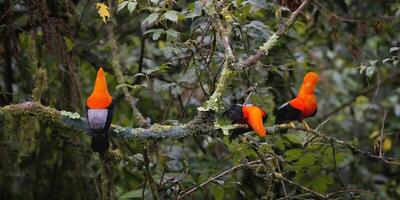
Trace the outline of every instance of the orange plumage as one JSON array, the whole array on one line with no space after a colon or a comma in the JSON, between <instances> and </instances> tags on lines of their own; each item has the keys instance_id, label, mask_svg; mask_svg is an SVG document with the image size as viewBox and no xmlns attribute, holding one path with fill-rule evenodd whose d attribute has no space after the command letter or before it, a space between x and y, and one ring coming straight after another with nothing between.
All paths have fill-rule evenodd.
<instances>
[{"instance_id":1,"label":"orange plumage","mask_svg":"<svg viewBox=\"0 0 400 200\"><path fill-rule=\"evenodd\" d=\"M103 109L109 107L112 102L112 98L108 91L106 79L105 78L103 69L100 67L98 71L96 79L94 88L92 93L88 98L86 103L88 108L93 109Z\"/></svg>"},{"instance_id":2,"label":"orange plumage","mask_svg":"<svg viewBox=\"0 0 400 200\"><path fill-rule=\"evenodd\" d=\"M279 107L275 114L276 116L276 124L286 123L292 121L303 121L304 118L311 117L315 115L317 111L317 100L314 94L315 87L319 81L319 75L313 72L308 72L305 76L301 87L298 93L297 97Z\"/></svg>"},{"instance_id":3,"label":"orange plumage","mask_svg":"<svg viewBox=\"0 0 400 200\"><path fill-rule=\"evenodd\" d=\"M308 72L304 78L303 83L298 93L297 97L289 102L289 104L301 111L302 117L303 118L304 118L308 117L314 114L317 108L317 102L316 98L314 94L315 87L319 80L319 76L316 73L312 72Z\"/></svg>"},{"instance_id":4,"label":"orange plumage","mask_svg":"<svg viewBox=\"0 0 400 200\"><path fill-rule=\"evenodd\" d=\"M256 106L252 105L243 105L242 108L243 117L247 123L247 124L251 126L254 131L261 137L265 137L267 133L263 123L263 119L266 117L266 113L260 108Z\"/></svg>"}]
</instances>

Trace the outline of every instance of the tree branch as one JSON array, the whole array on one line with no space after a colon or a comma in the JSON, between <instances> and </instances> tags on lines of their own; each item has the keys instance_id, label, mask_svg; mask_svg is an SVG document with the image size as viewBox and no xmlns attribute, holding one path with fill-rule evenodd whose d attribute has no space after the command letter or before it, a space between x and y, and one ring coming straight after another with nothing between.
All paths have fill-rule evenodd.
<instances>
[{"instance_id":1,"label":"tree branch","mask_svg":"<svg viewBox=\"0 0 400 200\"><path fill-rule=\"evenodd\" d=\"M210 134L219 133L219 131L214 128L214 119L211 113L205 112L200 112L199 115L188 123L183 125L173 126L154 124L148 128L134 128L122 127L118 125L112 125L109 131L112 137L123 140L152 139L178 139L193 135ZM25 102L25 103L9 105L0 108L0 116L7 114L18 117L19 116L30 116L35 117L57 128L71 130L80 133L85 134L89 132L89 129L86 118L81 117L78 113L73 113L66 111L60 111L53 108L44 106L37 102Z\"/></svg>"},{"instance_id":2,"label":"tree branch","mask_svg":"<svg viewBox=\"0 0 400 200\"><path fill-rule=\"evenodd\" d=\"M256 164L260 164L261 162L261 160L254 160L256 161L251 161L237 165L228 169L221 173L213 177L211 177L206 181L197 186L190 189L186 191L183 191L181 195L179 195L177 199L179 200L201 188L210 183L224 176L232 173L236 170L243 167Z\"/></svg>"},{"instance_id":3,"label":"tree branch","mask_svg":"<svg viewBox=\"0 0 400 200\"><path fill-rule=\"evenodd\" d=\"M159 140L168 139L181 139L193 135L206 135L221 134L223 127L219 127L214 124L214 117L212 112L199 112L199 114L192 120L186 124L174 126L170 126L154 124L148 128L133 128L123 127L116 125L112 125L110 131L111 136L117 139L124 140L136 140L155 139ZM35 117L56 127L63 129L71 130L85 134L89 131L89 128L86 119L81 117L78 113L73 113L65 111L59 111L53 108L44 106L37 102L25 102L25 103L9 105L4 107L0 107L0 116L8 114L15 116L30 116ZM268 133L272 134L280 132L287 129L298 130L310 133L313 135L323 139L328 142L334 142L342 145L356 153L370 159L379 160L387 164L393 164L400 165L400 161L392 158L381 157L362 150L355 146L349 143L324 134L316 130L308 129L300 127L294 127L289 124L283 124L279 125L275 125L267 128ZM232 125L232 129L237 127Z\"/></svg>"},{"instance_id":4,"label":"tree branch","mask_svg":"<svg viewBox=\"0 0 400 200\"><path fill-rule=\"evenodd\" d=\"M225 62L221 74L220 78L218 82L215 90L208 101L206 102L204 107L200 107L198 111L208 111L212 110L218 112L222 107L222 96L225 91L230 80L232 75L234 75L234 70L230 68L234 64L230 62L234 59L233 51L230 45L229 35L231 31L231 25L222 23L221 20L217 20L216 25L216 30L220 33L224 47L225 51ZM288 29L293 25L295 21L298 16L311 1L312 0L305 0L297 10L293 12L285 24L275 33L260 47L258 51L255 55L250 57L246 60L242 62L237 64L240 67L247 67L254 64L264 56L266 56L271 48L275 47L278 42L279 37L285 34Z\"/></svg>"},{"instance_id":5,"label":"tree branch","mask_svg":"<svg viewBox=\"0 0 400 200\"><path fill-rule=\"evenodd\" d=\"M278 31L271 36L269 38L267 42L266 42L262 45L254 56L251 56L247 59L238 64L241 67L248 67L255 64L262 58L267 55L268 55L268 51L276 45L280 36L284 35L294 23L299 15L312 0L306 0L294 11L286 22Z\"/></svg>"},{"instance_id":6,"label":"tree branch","mask_svg":"<svg viewBox=\"0 0 400 200\"><path fill-rule=\"evenodd\" d=\"M318 121L320 122L324 120L337 113L348 106L349 106L354 102L355 102L358 97L364 95L366 95L370 93L376 89L379 85L381 86L386 83L390 82L392 80L396 80L399 78L400 74L400 70L397 70L385 78L379 83L371 85L365 88L361 91L359 92L353 97L352 98L336 108L328 112L320 117Z\"/></svg>"},{"instance_id":7,"label":"tree branch","mask_svg":"<svg viewBox=\"0 0 400 200\"><path fill-rule=\"evenodd\" d=\"M119 49L117 45L117 41L115 40L112 23L110 23L106 25L106 29L108 33L108 38L112 51L113 61L112 59L113 70L114 70L117 81L120 84L126 84L125 79L123 75L119 61L120 60L119 53ZM140 111L136 108L137 100L133 97L132 97L127 87L122 87L122 90L125 97L125 99L130 105L132 109L132 114L136 123L141 127L146 127L150 126L150 124L143 116Z\"/></svg>"},{"instance_id":8,"label":"tree branch","mask_svg":"<svg viewBox=\"0 0 400 200\"><path fill-rule=\"evenodd\" d=\"M150 163L148 154L148 150L149 149L145 148L143 154L145 166L145 170L146 179L148 180L153 197L154 200L159 200L158 191L157 185L154 180L150 166Z\"/></svg>"}]
</instances>

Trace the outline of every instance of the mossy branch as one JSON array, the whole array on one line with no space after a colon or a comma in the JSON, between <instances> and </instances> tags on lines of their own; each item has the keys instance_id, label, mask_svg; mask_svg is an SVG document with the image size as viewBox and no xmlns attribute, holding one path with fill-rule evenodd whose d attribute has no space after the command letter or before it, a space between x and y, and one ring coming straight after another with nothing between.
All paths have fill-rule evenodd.
<instances>
[{"instance_id":1,"label":"mossy branch","mask_svg":"<svg viewBox=\"0 0 400 200\"><path fill-rule=\"evenodd\" d=\"M119 61L120 61L119 50L118 45L117 47L117 42L115 39L112 22L111 24L110 22L106 27L107 28L109 44L110 44L112 51L112 65L118 84L122 85L126 84L125 79L123 75ZM138 126L143 127L148 127L149 123L143 116L136 106L137 100L132 96L131 95L127 87L122 87L122 90L125 97L125 99L130 105L132 109L132 114L135 122Z\"/></svg>"},{"instance_id":2,"label":"mossy branch","mask_svg":"<svg viewBox=\"0 0 400 200\"><path fill-rule=\"evenodd\" d=\"M198 108L199 111L213 111L218 112L224 108L222 99L223 95L228 87L229 82L236 72L232 69L231 65L235 58L234 59L233 51L230 45L229 35L231 31L231 27L228 23L223 23L219 18L215 24L215 28L219 33L222 39L222 41L225 51L225 58L220 77L215 90L209 99L203 107Z\"/></svg>"},{"instance_id":3,"label":"mossy branch","mask_svg":"<svg viewBox=\"0 0 400 200\"><path fill-rule=\"evenodd\" d=\"M169 139L173 140L182 139L189 136L196 135L211 135L222 134L222 130L238 128L235 126L220 127L214 124L213 112L199 112L199 114L192 120L186 124L173 126L154 124L148 128L133 128L123 127L116 125L111 125L110 133L113 138L121 140L144 140L153 139L158 140ZM35 117L55 127L66 130L71 130L77 133L85 134L88 133L89 129L86 119L82 117L77 113L73 113L66 111L59 111L53 108L44 106L37 102L25 102L25 103L9 105L0 108L0 119L3 120L3 116L8 114L15 117L22 116L30 116ZM322 133L316 130L308 129L301 127L294 127L289 124L283 124L266 127L268 134L282 133L280 131L289 129L307 132L315 136L324 140L329 143L333 141L335 143L343 146L355 153L369 159L379 160L387 164L391 164L400 165L400 163L397 159L374 155L369 152L364 151L350 143ZM5 122L0 121L0 125Z\"/></svg>"},{"instance_id":4,"label":"mossy branch","mask_svg":"<svg viewBox=\"0 0 400 200\"><path fill-rule=\"evenodd\" d=\"M216 112L220 111L223 107L223 103L222 98L225 91L228 86L229 82L234 74L235 70L234 72L232 65L234 65L233 61L235 60L232 49L230 45L229 35L231 31L231 25L228 23L224 23L220 20L216 20L215 24L216 29L221 36L222 40L225 50L225 62L221 74L220 78L216 86L215 90L208 101L205 103L204 107L200 107L198 111L209 111L211 110ZM256 64L258 60L267 55L269 50L276 46L278 44L278 40L282 35L286 34L287 30L292 26L299 15L304 9L312 0L305 0L296 11L294 11L285 24L275 33L262 45L254 56L250 56L249 58L237 64L240 67L247 67Z\"/></svg>"},{"instance_id":5,"label":"mossy branch","mask_svg":"<svg viewBox=\"0 0 400 200\"><path fill-rule=\"evenodd\" d=\"M259 47L259 49L256 53L256 54L243 61L238 64L241 67L248 67L257 63L263 57L268 55L268 51L274 47L278 44L278 40L281 36L285 34L294 23L299 15L312 0L305 0L291 15L284 25L282 27L271 36L268 39L263 45Z\"/></svg>"},{"instance_id":6,"label":"mossy branch","mask_svg":"<svg viewBox=\"0 0 400 200\"><path fill-rule=\"evenodd\" d=\"M111 125L110 132L111 136L117 139L127 140L162 139L180 139L191 135L208 134L218 133L214 127L212 115L211 115L206 112L200 114L189 123L182 125L174 126L154 124L148 128L130 128L117 125ZM71 130L78 133L88 133L89 129L86 118L81 117L78 113L73 113L66 111L60 111L53 108L44 106L37 102L26 102L24 103L10 105L0 108L0 116L7 114L11 115L15 117L22 116L31 116L50 124L51 125L61 129Z\"/></svg>"}]
</instances>

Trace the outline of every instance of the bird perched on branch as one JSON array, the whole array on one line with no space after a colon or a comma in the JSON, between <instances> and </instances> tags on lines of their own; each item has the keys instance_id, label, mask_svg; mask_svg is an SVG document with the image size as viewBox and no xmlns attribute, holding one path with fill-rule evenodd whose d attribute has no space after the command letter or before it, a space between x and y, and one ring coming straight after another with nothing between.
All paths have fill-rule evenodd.
<instances>
[{"instance_id":1,"label":"bird perched on branch","mask_svg":"<svg viewBox=\"0 0 400 200\"><path fill-rule=\"evenodd\" d=\"M319 77L315 72L310 72L305 75L303 82L299 91L297 97L286 103L282 105L275 111L276 121L275 123L278 124L286 123L296 121L302 122L307 129L310 129L307 123L303 121L305 118L312 117L317 113L317 100L314 94L315 88L319 81Z\"/></svg>"},{"instance_id":2,"label":"bird perched on branch","mask_svg":"<svg viewBox=\"0 0 400 200\"><path fill-rule=\"evenodd\" d=\"M100 67L98 71L93 91L87 100L86 105L87 117L90 130L90 133L92 137L92 141L91 145L92 149L96 152L103 153L107 151L109 147L108 134L108 130L111 124L113 112L113 100L109 92L107 87L107 83L105 78L103 69Z\"/></svg>"},{"instance_id":3,"label":"bird perched on branch","mask_svg":"<svg viewBox=\"0 0 400 200\"><path fill-rule=\"evenodd\" d=\"M252 128L250 129L240 129L234 130L233 135L232 133L231 138L237 137L239 135L249 131L252 130L257 133L260 137L265 137L267 133L263 123L267 118L267 116L265 112L260 107L253 105L249 104L239 105L241 104L236 104L226 111L225 111L224 115L227 115L232 121L232 123L241 124L246 124Z\"/></svg>"}]
</instances>

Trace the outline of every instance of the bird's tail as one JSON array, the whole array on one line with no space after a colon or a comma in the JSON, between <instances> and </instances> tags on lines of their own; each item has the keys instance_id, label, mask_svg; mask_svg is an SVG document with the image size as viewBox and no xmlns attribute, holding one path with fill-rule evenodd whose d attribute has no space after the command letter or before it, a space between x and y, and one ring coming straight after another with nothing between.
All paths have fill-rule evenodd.
<instances>
[{"instance_id":1,"label":"bird's tail","mask_svg":"<svg viewBox=\"0 0 400 200\"><path fill-rule=\"evenodd\" d=\"M102 136L94 136L92 137L92 141L91 146L94 152L106 152L108 150L109 146L108 136L106 135Z\"/></svg>"}]
</instances>

